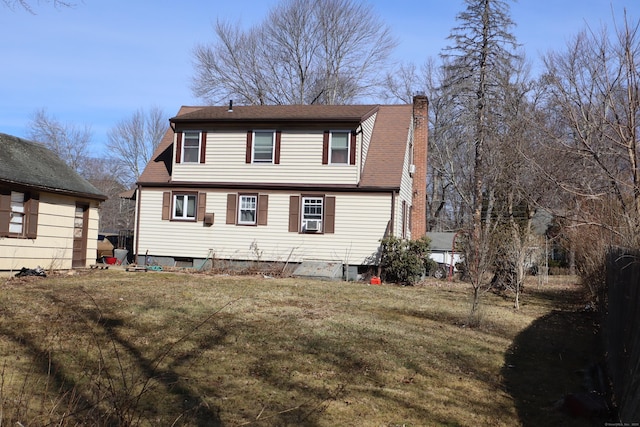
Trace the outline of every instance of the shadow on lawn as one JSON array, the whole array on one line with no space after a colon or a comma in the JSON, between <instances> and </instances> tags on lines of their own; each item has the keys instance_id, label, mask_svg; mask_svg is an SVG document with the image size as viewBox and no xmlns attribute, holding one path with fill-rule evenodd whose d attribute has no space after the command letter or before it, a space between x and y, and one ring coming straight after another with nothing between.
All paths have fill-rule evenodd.
<instances>
[{"instance_id":1,"label":"shadow on lawn","mask_svg":"<svg viewBox=\"0 0 640 427\"><path fill-rule=\"evenodd\" d=\"M557 308L546 315L536 320L516 337L506 354L502 375L506 389L514 399L522 426L526 427L560 425L567 426L603 425L605 420L574 417L563 411L562 404L566 395L585 391L584 372L602 359L602 354L598 332L599 314L593 311L585 310L580 287L560 291L532 290L541 298Z\"/></svg>"}]
</instances>

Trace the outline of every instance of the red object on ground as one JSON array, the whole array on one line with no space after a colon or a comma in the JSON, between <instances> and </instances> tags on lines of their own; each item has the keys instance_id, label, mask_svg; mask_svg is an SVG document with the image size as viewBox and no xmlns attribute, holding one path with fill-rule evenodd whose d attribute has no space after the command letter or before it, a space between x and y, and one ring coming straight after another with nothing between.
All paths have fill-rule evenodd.
<instances>
[{"instance_id":1,"label":"red object on ground","mask_svg":"<svg viewBox=\"0 0 640 427\"><path fill-rule=\"evenodd\" d=\"M379 285L381 284L381 280L380 277L375 276L371 278L370 283L372 285Z\"/></svg>"},{"instance_id":2,"label":"red object on ground","mask_svg":"<svg viewBox=\"0 0 640 427\"><path fill-rule=\"evenodd\" d=\"M104 257L104 262L107 264L111 265L115 265L117 261L117 258L113 257Z\"/></svg>"}]
</instances>

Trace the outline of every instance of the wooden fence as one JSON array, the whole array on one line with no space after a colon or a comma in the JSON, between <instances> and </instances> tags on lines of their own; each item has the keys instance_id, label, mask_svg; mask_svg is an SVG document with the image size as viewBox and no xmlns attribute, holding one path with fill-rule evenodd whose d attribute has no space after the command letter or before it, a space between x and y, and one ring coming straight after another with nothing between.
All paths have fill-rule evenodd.
<instances>
[{"instance_id":1,"label":"wooden fence","mask_svg":"<svg viewBox=\"0 0 640 427\"><path fill-rule=\"evenodd\" d=\"M607 297L602 328L602 332L607 358L607 367L612 383L613 398L618 410L620 421L624 423L631 423L640 421L640 252L620 249L612 249L607 257L606 274Z\"/></svg>"}]
</instances>

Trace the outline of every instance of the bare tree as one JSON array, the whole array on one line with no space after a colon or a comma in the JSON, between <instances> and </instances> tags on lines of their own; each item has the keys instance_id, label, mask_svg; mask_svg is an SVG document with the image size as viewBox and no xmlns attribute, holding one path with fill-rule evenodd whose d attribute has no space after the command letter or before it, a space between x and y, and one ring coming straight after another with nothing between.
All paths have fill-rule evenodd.
<instances>
[{"instance_id":1,"label":"bare tree","mask_svg":"<svg viewBox=\"0 0 640 427\"><path fill-rule=\"evenodd\" d=\"M152 156L168 127L168 117L160 108L154 107L145 112L141 109L135 112L128 118L122 120L109 130L107 136L111 159L119 167L122 174L120 180L129 186L135 183Z\"/></svg>"},{"instance_id":2,"label":"bare tree","mask_svg":"<svg viewBox=\"0 0 640 427\"><path fill-rule=\"evenodd\" d=\"M491 170L488 166L485 156L489 144L497 139L495 131L501 129L500 117L496 112L499 102L499 95L505 76L511 75L516 41L509 29L514 25L509 15L509 3L505 0L465 0L467 8L456 17L460 25L454 28L449 38L454 44L445 50L446 67L448 71L448 80L445 84L454 94L452 100L456 103L473 148L473 172L470 182L472 187L468 204L471 212L471 218L465 255L466 265L473 289L473 299L472 314L477 311L481 291L487 287L484 278L491 265L490 249L491 233L495 225L492 221L492 211L495 201L495 189L487 179ZM467 194L461 193L462 198L467 198ZM483 207L486 212L483 219Z\"/></svg>"},{"instance_id":3,"label":"bare tree","mask_svg":"<svg viewBox=\"0 0 640 427\"><path fill-rule=\"evenodd\" d=\"M545 88L542 108L551 113L545 116L543 127L547 132L549 161L537 163L550 182L563 191L557 195L564 209L557 210L572 237L572 249L577 249L578 271L596 296L598 287L604 286L602 271L605 247L613 245L637 247L640 243L640 154L638 145L640 108L640 32L640 21L632 23L625 19L613 34L604 27L599 31L584 30L568 43L564 50L551 52L544 57L546 72L540 79ZM597 241L598 245L584 246L580 240ZM591 279L599 283L588 283Z\"/></svg>"},{"instance_id":4,"label":"bare tree","mask_svg":"<svg viewBox=\"0 0 640 427\"><path fill-rule=\"evenodd\" d=\"M27 132L28 138L44 145L55 153L71 167L82 175L87 177L88 170L86 164L89 154L90 145L93 135L91 128L87 125L81 127L76 125L61 122L51 115L50 116L44 108L36 111L27 126L28 130Z\"/></svg>"},{"instance_id":5,"label":"bare tree","mask_svg":"<svg viewBox=\"0 0 640 427\"><path fill-rule=\"evenodd\" d=\"M31 2L24 0L2 0L2 3L7 7L12 10L19 8L23 9L30 13L35 14ZM58 8L69 7L73 7L77 3L64 0L53 0L49 1L45 0L38 0L36 4L47 3L52 3L54 7Z\"/></svg>"},{"instance_id":6,"label":"bare tree","mask_svg":"<svg viewBox=\"0 0 640 427\"><path fill-rule=\"evenodd\" d=\"M232 99L244 104L343 104L374 93L383 80L382 71L392 50L396 44L388 29L374 13L369 5L357 0L284 0L271 10L264 22L245 31L240 30L239 26L219 21L215 25L216 42L212 45L197 45L194 51L196 72L191 86L195 95L213 104Z\"/></svg>"}]
</instances>

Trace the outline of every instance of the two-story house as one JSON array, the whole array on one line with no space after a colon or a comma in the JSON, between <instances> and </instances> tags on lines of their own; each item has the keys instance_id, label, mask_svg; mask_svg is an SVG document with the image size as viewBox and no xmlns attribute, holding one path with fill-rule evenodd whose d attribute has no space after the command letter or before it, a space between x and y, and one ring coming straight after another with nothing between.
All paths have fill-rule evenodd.
<instances>
[{"instance_id":1,"label":"two-story house","mask_svg":"<svg viewBox=\"0 0 640 427\"><path fill-rule=\"evenodd\" d=\"M312 260L363 266L376 265L381 238L388 234L413 239L424 235L426 223L427 111L428 104L426 96L416 96L413 105L322 105L182 107L177 116L170 119L170 128L140 178L137 189L135 248L136 254L196 263L212 253L218 259L241 261L275 261L295 263Z\"/></svg>"}]
</instances>

